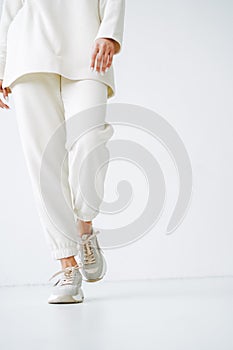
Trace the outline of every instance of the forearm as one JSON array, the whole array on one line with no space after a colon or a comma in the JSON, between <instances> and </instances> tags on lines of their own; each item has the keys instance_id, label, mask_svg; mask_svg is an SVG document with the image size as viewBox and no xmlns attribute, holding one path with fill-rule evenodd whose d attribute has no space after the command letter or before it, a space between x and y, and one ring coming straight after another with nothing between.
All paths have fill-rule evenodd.
<instances>
[{"instance_id":1,"label":"forearm","mask_svg":"<svg viewBox=\"0 0 233 350\"><path fill-rule=\"evenodd\" d=\"M115 54L120 52L123 40L124 23L125 9L125 0L99 0L99 12L101 23L97 34L95 39L100 38L107 38L111 39L115 41Z\"/></svg>"}]
</instances>

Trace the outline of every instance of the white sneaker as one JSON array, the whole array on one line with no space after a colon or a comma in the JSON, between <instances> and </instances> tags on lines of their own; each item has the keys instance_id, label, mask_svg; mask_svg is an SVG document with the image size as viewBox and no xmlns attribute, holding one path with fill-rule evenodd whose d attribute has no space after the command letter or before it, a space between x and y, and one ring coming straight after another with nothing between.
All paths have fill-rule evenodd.
<instances>
[{"instance_id":1,"label":"white sneaker","mask_svg":"<svg viewBox=\"0 0 233 350\"><path fill-rule=\"evenodd\" d=\"M98 281L102 279L106 273L107 266L106 261L103 255L103 252L99 245L96 235L100 233L92 228L91 233L84 233L79 240L79 258L81 262L81 272L86 282L94 282Z\"/></svg>"},{"instance_id":2,"label":"white sneaker","mask_svg":"<svg viewBox=\"0 0 233 350\"><path fill-rule=\"evenodd\" d=\"M52 286L52 293L48 299L48 303L54 303L52 304L61 303L79 303L83 302L84 298L83 292L81 288L82 282L82 276L79 270L80 266L76 265L77 266L73 266L67 267L55 273L49 280L49 281L57 275L63 272L63 276Z\"/></svg>"}]
</instances>

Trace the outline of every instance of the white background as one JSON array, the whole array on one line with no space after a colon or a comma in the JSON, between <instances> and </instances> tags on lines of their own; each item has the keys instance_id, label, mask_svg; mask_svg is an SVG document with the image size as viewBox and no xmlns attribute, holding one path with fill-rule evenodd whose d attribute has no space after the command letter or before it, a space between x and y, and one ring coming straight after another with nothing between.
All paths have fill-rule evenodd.
<instances>
[{"instance_id":1,"label":"white background","mask_svg":"<svg viewBox=\"0 0 233 350\"><path fill-rule=\"evenodd\" d=\"M178 181L172 161L166 151L161 145L144 134L140 136L135 130L118 129L113 138L124 137L131 138L150 148L159 162L164 173L167 189L167 201L165 210L156 227L140 240L123 248L104 251L109 265L106 280L114 280L233 275L233 225L232 221L233 173L232 109L233 77L232 18L233 4L230 0L214 1L175 0L141 1L127 0L126 7L124 40L121 54L114 59L117 94L108 103L121 102L136 104L154 110L166 119L176 130L185 144L191 160L193 172L194 191L191 206L183 222L172 235L166 236L164 232L177 197ZM1 170L0 175L0 270L1 274L0 285L15 285L29 283L47 283L49 276L60 268L60 264L51 258L35 208L29 179L20 143L14 110L13 96L10 97L11 110L1 110L0 147ZM133 183L135 194L138 187L145 188L143 176L136 176L139 170L128 162L113 162L109 167L108 179L106 183L106 198L116 201L116 185L123 177ZM127 223L127 215L111 218L99 215L95 223L101 228ZM140 212L145 204L143 193L139 193L132 205L131 212ZM135 177L139 181L135 185Z\"/></svg>"}]
</instances>

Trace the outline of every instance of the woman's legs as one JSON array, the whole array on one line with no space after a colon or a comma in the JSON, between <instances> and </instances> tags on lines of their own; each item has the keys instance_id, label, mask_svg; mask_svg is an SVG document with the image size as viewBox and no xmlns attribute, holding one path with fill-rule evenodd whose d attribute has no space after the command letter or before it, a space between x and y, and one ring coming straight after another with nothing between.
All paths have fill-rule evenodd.
<instances>
[{"instance_id":1,"label":"woman's legs","mask_svg":"<svg viewBox=\"0 0 233 350\"><path fill-rule=\"evenodd\" d=\"M52 256L56 259L61 259L77 255L78 251L77 242L77 229L72 210L68 212L66 207L62 208L56 204L56 198L51 198L51 203L54 207L56 220L51 220L51 215L46 211L42 200L39 179L42 155L48 142L56 129L64 120L64 110L60 92L61 75L50 73L33 73L22 76L15 81L12 86L12 92L20 136L27 165L29 172L37 208L43 226L46 234L45 236L52 251ZM47 159L47 164L46 182L48 186L56 184L60 187L60 180L55 170L59 160L58 156L53 154L50 159ZM69 205L72 209L72 204L70 196L70 189L68 181L68 161L66 156L63 166L66 173L63 177L63 190ZM63 149L66 141L65 136L61 135L59 142L59 149ZM75 261L70 258L67 267L71 263L75 266Z\"/></svg>"},{"instance_id":2,"label":"woman's legs","mask_svg":"<svg viewBox=\"0 0 233 350\"><path fill-rule=\"evenodd\" d=\"M19 131L26 162L29 172L39 216L45 232L47 241L51 248L52 256L56 259L61 259L62 267L77 265L74 256L78 254L77 239L77 232L84 233L90 232L91 221L98 213L98 207L102 200L106 170L106 166L97 179L97 189L100 197L94 204L94 209L83 202L83 193L85 198L85 186L92 188L95 173L98 165L108 161L109 153L104 143L113 135L113 129L111 125L100 126L74 144L69 151L68 155L63 162L63 173L62 182L64 194L70 208L74 209L76 219L80 218L77 225L72 210L68 211L66 205L62 206L62 202L57 205L55 196L51 196L49 204L55 215L54 221L45 205L41 194L40 179L41 161L45 150L55 131L64 121L80 111L107 102L107 88L105 84L92 80L70 80L53 73L31 73L20 77L11 85ZM46 185L53 187L55 183L59 189L60 183L59 173L55 171L61 164L58 155L53 152L46 160ZM87 162L84 177L85 181L81 183L82 195L80 189L77 175L80 169L80 162L93 146L101 140L102 144L92 161ZM60 150L65 150L66 135L61 134L57 145ZM105 119L104 109L95 112L96 119L102 123Z\"/></svg>"},{"instance_id":3,"label":"woman's legs","mask_svg":"<svg viewBox=\"0 0 233 350\"><path fill-rule=\"evenodd\" d=\"M68 148L69 179L74 213L77 221L80 235L91 232L92 220L97 216L99 207L102 201L104 193L104 183L108 166L109 156L109 151L105 143L110 139L113 134L113 127L105 121L107 97L107 85L101 82L93 80L71 80L61 76L61 94L64 106L65 117L68 124L71 117L76 118L76 124L78 128L82 123L85 131L97 124L102 124L88 132ZM93 147L97 148L94 156L88 158L81 172L81 163L85 158ZM85 114L85 120L80 112L91 108L92 111L90 115ZM96 177L95 176L99 167L104 166ZM100 108L92 108L91 107L102 105ZM95 187L97 192L98 196L94 195ZM86 118L90 121L86 123ZM81 123L80 116L83 122ZM69 132L66 136L69 137Z\"/></svg>"}]
</instances>

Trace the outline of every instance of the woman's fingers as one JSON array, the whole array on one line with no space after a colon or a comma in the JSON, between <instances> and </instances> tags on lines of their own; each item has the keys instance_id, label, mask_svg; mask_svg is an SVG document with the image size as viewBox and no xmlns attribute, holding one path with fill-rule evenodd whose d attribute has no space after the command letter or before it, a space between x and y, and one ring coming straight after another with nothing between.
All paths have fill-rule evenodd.
<instances>
[{"instance_id":1,"label":"woman's fingers","mask_svg":"<svg viewBox=\"0 0 233 350\"><path fill-rule=\"evenodd\" d=\"M102 65L103 55L103 50L99 50L98 55L97 53L96 66L96 71L100 73L100 69ZM101 70L102 72L102 69Z\"/></svg>"},{"instance_id":2,"label":"woman's fingers","mask_svg":"<svg viewBox=\"0 0 233 350\"><path fill-rule=\"evenodd\" d=\"M99 73L104 74L110 67L112 63L114 52L115 54L115 47L114 43L112 39L98 38L100 39L95 40L93 47L92 56L91 55L90 69L95 70Z\"/></svg>"},{"instance_id":3,"label":"woman's fingers","mask_svg":"<svg viewBox=\"0 0 233 350\"><path fill-rule=\"evenodd\" d=\"M95 63L96 57L98 53L98 47L99 46L95 45L94 46L92 53L90 65L90 69L94 70L95 66Z\"/></svg>"},{"instance_id":4,"label":"woman's fingers","mask_svg":"<svg viewBox=\"0 0 233 350\"><path fill-rule=\"evenodd\" d=\"M3 108L9 109L10 107L6 104L0 99L0 107Z\"/></svg>"},{"instance_id":5,"label":"woman's fingers","mask_svg":"<svg viewBox=\"0 0 233 350\"><path fill-rule=\"evenodd\" d=\"M2 93L4 98L4 99L8 99L8 93L11 93L11 89L8 87L4 88L3 90L2 85L3 80L1 78L0 80L0 93ZM10 107L1 100L3 99L0 99L0 108L4 108L9 109Z\"/></svg>"},{"instance_id":6,"label":"woman's fingers","mask_svg":"<svg viewBox=\"0 0 233 350\"><path fill-rule=\"evenodd\" d=\"M109 54L108 59L107 68L109 68L111 66L113 59L114 52L113 54L112 50Z\"/></svg>"},{"instance_id":7,"label":"woman's fingers","mask_svg":"<svg viewBox=\"0 0 233 350\"><path fill-rule=\"evenodd\" d=\"M7 87L3 89L3 95L5 99L8 99L8 94L12 92L11 91L9 87Z\"/></svg>"},{"instance_id":8,"label":"woman's fingers","mask_svg":"<svg viewBox=\"0 0 233 350\"><path fill-rule=\"evenodd\" d=\"M111 51L107 50L106 49L104 56L103 54L102 65L102 71L104 71L105 73L106 68L109 68L111 64L108 66L109 60L109 55Z\"/></svg>"},{"instance_id":9,"label":"woman's fingers","mask_svg":"<svg viewBox=\"0 0 233 350\"><path fill-rule=\"evenodd\" d=\"M11 89L9 87L7 87L3 89L6 89L7 94L10 93L12 93Z\"/></svg>"}]
</instances>

